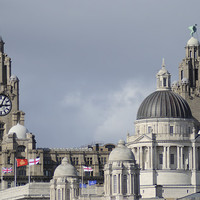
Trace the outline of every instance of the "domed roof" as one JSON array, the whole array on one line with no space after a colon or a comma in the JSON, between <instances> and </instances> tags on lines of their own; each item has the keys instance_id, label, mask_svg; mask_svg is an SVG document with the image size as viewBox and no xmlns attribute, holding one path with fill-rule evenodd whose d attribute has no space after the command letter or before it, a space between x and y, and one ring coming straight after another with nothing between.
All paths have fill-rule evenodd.
<instances>
[{"instance_id":1,"label":"domed roof","mask_svg":"<svg viewBox=\"0 0 200 200\"><path fill-rule=\"evenodd\" d=\"M9 130L8 134L16 133L17 138L20 139L25 139L26 137L26 133L28 133L29 132L27 128L24 126L18 123L18 124L14 126Z\"/></svg>"},{"instance_id":2,"label":"domed roof","mask_svg":"<svg viewBox=\"0 0 200 200\"><path fill-rule=\"evenodd\" d=\"M125 142L122 140L121 139L118 143L117 147L110 153L109 157L109 161L135 161L135 158L133 152L129 148L125 146Z\"/></svg>"},{"instance_id":3,"label":"domed roof","mask_svg":"<svg viewBox=\"0 0 200 200\"><path fill-rule=\"evenodd\" d=\"M77 176L77 172L75 168L75 167L70 164L69 163L68 159L65 157L64 159L63 157L62 163L55 169L54 176L57 177L69 176L70 177Z\"/></svg>"},{"instance_id":4,"label":"domed roof","mask_svg":"<svg viewBox=\"0 0 200 200\"><path fill-rule=\"evenodd\" d=\"M196 38L192 37L188 40L187 45L188 46L199 46L199 42Z\"/></svg>"},{"instance_id":5,"label":"domed roof","mask_svg":"<svg viewBox=\"0 0 200 200\"><path fill-rule=\"evenodd\" d=\"M139 108L137 115L137 119L160 118L192 118L192 116L190 108L187 102L179 95L175 93L170 90L160 90L162 91L157 91L149 95L142 103Z\"/></svg>"}]
</instances>

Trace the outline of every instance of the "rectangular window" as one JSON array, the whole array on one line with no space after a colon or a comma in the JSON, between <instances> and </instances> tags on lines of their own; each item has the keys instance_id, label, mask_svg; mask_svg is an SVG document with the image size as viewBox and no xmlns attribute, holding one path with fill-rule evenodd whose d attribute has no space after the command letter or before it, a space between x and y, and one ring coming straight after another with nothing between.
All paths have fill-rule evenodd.
<instances>
[{"instance_id":1,"label":"rectangular window","mask_svg":"<svg viewBox=\"0 0 200 200\"><path fill-rule=\"evenodd\" d=\"M115 174L113 177L113 183L114 189L114 193L117 193L117 176Z\"/></svg>"},{"instance_id":2,"label":"rectangular window","mask_svg":"<svg viewBox=\"0 0 200 200\"><path fill-rule=\"evenodd\" d=\"M184 76L183 71L183 70L181 70L181 81L183 78L183 74Z\"/></svg>"},{"instance_id":3,"label":"rectangular window","mask_svg":"<svg viewBox=\"0 0 200 200\"><path fill-rule=\"evenodd\" d=\"M166 78L163 78L163 86L166 87Z\"/></svg>"},{"instance_id":4,"label":"rectangular window","mask_svg":"<svg viewBox=\"0 0 200 200\"><path fill-rule=\"evenodd\" d=\"M174 129L174 127L172 126L170 126L170 135L173 135Z\"/></svg>"},{"instance_id":5,"label":"rectangular window","mask_svg":"<svg viewBox=\"0 0 200 200\"><path fill-rule=\"evenodd\" d=\"M123 194L126 194L127 192L127 175L124 175L123 178L123 184L122 188L123 190Z\"/></svg>"},{"instance_id":6,"label":"rectangular window","mask_svg":"<svg viewBox=\"0 0 200 200\"><path fill-rule=\"evenodd\" d=\"M7 159L7 164L10 164L10 156L8 156Z\"/></svg>"},{"instance_id":7,"label":"rectangular window","mask_svg":"<svg viewBox=\"0 0 200 200\"><path fill-rule=\"evenodd\" d=\"M163 164L163 154L159 154L159 164Z\"/></svg>"},{"instance_id":8,"label":"rectangular window","mask_svg":"<svg viewBox=\"0 0 200 200\"><path fill-rule=\"evenodd\" d=\"M148 133L151 133L152 131L152 127L150 126L148 126Z\"/></svg>"},{"instance_id":9,"label":"rectangular window","mask_svg":"<svg viewBox=\"0 0 200 200\"><path fill-rule=\"evenodd\" d=\"M174 162L174 154L170 154L170 164L172 164L173 166Z\"/></svg>"},{"instance_id":10,"label":"rectangular window","mask_svg":"<svg viewBox=\"0 0 200 200\"><path fill-rule=\"evenodd\" d=\"M92 157L86 157L86 165L92 165Z\"/></svg>"}]
</instances>

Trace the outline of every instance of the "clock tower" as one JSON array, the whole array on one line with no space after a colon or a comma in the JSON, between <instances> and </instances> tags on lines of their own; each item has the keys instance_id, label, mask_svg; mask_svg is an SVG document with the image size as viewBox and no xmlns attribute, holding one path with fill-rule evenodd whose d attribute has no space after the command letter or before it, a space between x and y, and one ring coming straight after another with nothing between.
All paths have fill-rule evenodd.
<instances>
[{"instance_id":1,"label":"clock tower","mask_svg":"<svg viewBox=\"0 0 200 200\"><path fill-rule=\"evenodd\" d=\"M11 60L9 56L8 58L8 55L4 53L4 42L1 36L0 37L0 145L3 138L3 136L8 133L11 127L19 123L24 126L24 117L25 113L19 110L19 80L16 75L11 75Z\"/></svg>"}]
</instances>

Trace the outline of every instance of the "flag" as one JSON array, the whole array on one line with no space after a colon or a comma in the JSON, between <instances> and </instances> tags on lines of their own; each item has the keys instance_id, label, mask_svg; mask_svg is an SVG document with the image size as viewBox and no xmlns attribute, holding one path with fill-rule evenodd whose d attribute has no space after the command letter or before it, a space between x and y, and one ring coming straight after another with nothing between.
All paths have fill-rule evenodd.
<instances>
[{"instance_id":1,"label":"flag","mask_svg":"<svg viewBox=\"0 0 200 200\"><path fill-rule=\"evenodd\" d=\"M17 163L17 167L28 165L28 163L27 159L16 159Z\"/></svg>"},{"instance_id":2,"label":"flag","mask_svg":"<svg viewBox=\"0 0 200 200\"><path fill-rule=\"evenodd\" d=\"M86 188L88 186L85 184L80 183L79 186L79 188Z\"/></svg>"},{"instance_id":3,"label":"flag","mask_svg":"<svg viewBox=\"0 0 200 200\"><path fill-rule=\"evenodd\" d=\"M93 171L92 167L83 166L84 171L89 172Z\"/></svg>"},{"instance_id":4,"label":"flag","mask_svg":"<svg viewBox=\"0 0 200 200\"><path fill-rule=\"evenodd\" d=\"M35 165L39 163L40 159L41 158L37 158L35 159L29 159L29 165Z\"/></svg>"},{"instance_id":5,"label":"flag","mask_svg":"<svg viewBox=\"0 0 200 200\"><path fill-rule=\"evenodd\" d=\"M95 180L91 181L89 181L89 186L97 184L97 181Z\"/></svg>"},{"instance_id":6,"label":"flag","mask_svg":"<svg viewBox=\"0 0 200 200\"><path fill-rule=\"evenodd\" d=\"M12 166L11 168L8 168L2 167L2 171L5 175L5 173L9 173L13 172Z\"/></svg>"}]
</instances>

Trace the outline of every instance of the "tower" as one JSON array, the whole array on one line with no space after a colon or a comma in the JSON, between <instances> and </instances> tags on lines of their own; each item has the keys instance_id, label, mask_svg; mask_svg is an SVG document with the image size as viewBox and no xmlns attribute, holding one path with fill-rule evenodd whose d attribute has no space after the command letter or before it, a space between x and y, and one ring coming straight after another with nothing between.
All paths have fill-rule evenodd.
<instances>
[{"instance_id":1,"label":"tower","mask_svg":"<svg viewBox=\"0 0 200 200\"><path fill-rule=\"evenodd\" d=\"M170 73L166 70L165 65L162 64L162 69L157 74L157 90L145 98L138 109L137 118L135 122L135 135L127 137L127 143L129 148L131 148L141 169L140 174L140 193L143 198L153 198L157 197L172 198L176 198L196 192L200 190L200 140L198 129L198 122L193 118L191 110L186 100L175 92L171 91L170 84Z\"/></svg>"},{"instance_id":2,"label":"tower","mask_svg":"<svg viewBox=\"0 0 200 200\"><path fill-rule=\"evenodd\" d=\"M196 31L196 26L192 26L193 30L195 27L195 29L192 33L191 32L192 36L188 41L185 48L185 57L182 61L179 66L179 81L172 84L172 90L177 93L181 95L188 103L191 109L193 117L197 119L200 123L200 70L200 45L198 39L193 36L193 35Z\"/></svg>"},{"instance_id":3,"label":"tower","mask_svg":"<svg viewBox=\"0 0 200 200\"><path fill-rule=\"evenodd\" d=\"M11 60L9 56L8 58L8 55L4 53L4 44L5 44L1 36L0 39L0 145L4 135L8 132L10 128L18 123L18 122L23 125L24 123L24 117L25 113L19 110L19 80L16 75L11 75Z\"/></svg>"}]
</instances>

